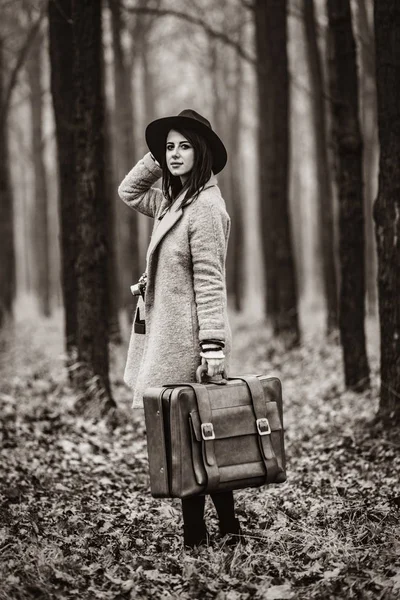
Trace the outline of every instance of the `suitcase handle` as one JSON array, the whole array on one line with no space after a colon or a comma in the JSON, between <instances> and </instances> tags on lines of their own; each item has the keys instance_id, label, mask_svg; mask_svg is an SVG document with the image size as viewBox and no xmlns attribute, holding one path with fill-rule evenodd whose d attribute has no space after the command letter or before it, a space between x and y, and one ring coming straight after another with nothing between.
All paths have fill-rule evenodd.
<instances>
[{"instance_id":1,"label":"suitcase handle","mask_svg":"<svg viewBox=\"0 0 400 600\"><path fill-rule=\"evenodd\" d=\"M208 377L208 380L204 383L213 383L219 385L227 385L227 375L225 369L222 374L219 374L212 377ZM197 368L196 375L196 379L197 383L203 383L202 378L206 375L208 367L207 364L202 364Z\"/></svg>"}]
</instances>

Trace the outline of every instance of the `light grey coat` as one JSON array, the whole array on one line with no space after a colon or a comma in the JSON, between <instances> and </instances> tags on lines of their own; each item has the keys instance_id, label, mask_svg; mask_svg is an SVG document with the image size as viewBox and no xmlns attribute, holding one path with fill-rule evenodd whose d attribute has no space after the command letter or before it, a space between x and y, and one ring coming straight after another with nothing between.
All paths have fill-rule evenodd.
<instances>
[{"instance_id":1,"label":"light grey coat","mask_svg":"<svg viewBox=\"0 0 400 600\"><path fill-rule=\"evenodd\" d=\"M199 196L183 208L177 208L180 198L170 207L161 190L151 186L160 178L162 173L148 153L127 175L117 190L121 198L128 206L154 219L153 234L147 254L147 285L145 302L139 297L138 306L142 317L146 318L146 334L137 334L132 330L124 377L125 382L134 390L133 407L143 406L143 393L146 387L195 380L195 372L201 361L199 341L216 338L225 342L226 369L228 367L231 348L231 333L227 312L226 275L225 264L230 225L230 220L215 177L212 176Z\"/></svg>"}]
</instances>

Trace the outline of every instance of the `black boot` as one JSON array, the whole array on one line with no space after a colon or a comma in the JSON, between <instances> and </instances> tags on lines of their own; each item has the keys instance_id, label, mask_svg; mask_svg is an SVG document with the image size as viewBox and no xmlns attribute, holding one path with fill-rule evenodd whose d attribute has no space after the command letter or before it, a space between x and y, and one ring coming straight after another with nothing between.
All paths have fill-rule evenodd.
<instances>
[{"instance_id":1,"label":"black boot","mask_svg":"<svg viewBox=\"0 0 400 600\"><path fill-rule=\"evenodd\" d=\"M239 521L236 517L227 521L223 520L220 521L220 526L219 526L221 537L228 536L225 542L228 545L234 545L238 543L245 543Z\"/></svg>"},{"instance_id":2,"label":"black boot","mask_svg":"<svg viewBox=\"0 0 400 600\"><path fill-rule=\"evenodd\" d=\"M212 494L211 497L216 509L219 519L219 526L221 537L228 536L226 540L226 544L233 545L239 542L244 543L239 521L235 517L235 513L233 493L230 491L223 492Z\"/></svg>"},{"instance_id":3,"label":"black boot","mask_svg":"<svg viewBox=\"0 0 400 600\"><path fill-rule=\"evenodd\" d=\"M208 534L204 520L204 516L205 496L196 496L182 499L182 508L184 527L184 545L192 548L196 546L203 545L208 543Z\"/></svg>"},{"instance_id":4,"label":"black boot","mask_svg":"<svg viewBox=\"0 0 400 600\"><path fill-rule=\"evenodd\" d=\"M209 540L208 536L208 532L204 521L194 524L184 524L184 545L187 547L193 548L197 546L207 545Z\"/></svg>"}]
</instances>

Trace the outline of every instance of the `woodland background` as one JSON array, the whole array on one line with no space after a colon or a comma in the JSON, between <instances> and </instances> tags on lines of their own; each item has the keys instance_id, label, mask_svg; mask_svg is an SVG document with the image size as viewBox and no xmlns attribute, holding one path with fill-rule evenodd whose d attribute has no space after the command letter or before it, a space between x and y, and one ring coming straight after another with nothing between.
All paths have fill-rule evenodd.
<instances>
[{"instance_id":1,"label":"woodland background","mask_svg":"<svg viewBox=\"0 0 400 600\"><path fill-rule=\"evenodd\" d=\"M0 548L1 598L219 598L396 598L400 588L399 542L398 427L400 412L400 305L399 301L400 223L400 5L394 0L226 0L221 2L168 0L0 0L0 360L1 382ZM181 111L190 107L208 117L228 147L229 163L218 179L233 223L228 255L229 306L234 335L233 372L265 372L283 379L289 479L282 487L238 492L238 510L248 543L233 550L216 538L211 546L191 555L181 548L179 503L153 501L148 490L144 423L130 411L130 393L121 382L133 308L129 287L143 272L152 223L125 207L116 194L119 182L146 150L143 129L152 119Z\"/></svg>"}]
</instances>

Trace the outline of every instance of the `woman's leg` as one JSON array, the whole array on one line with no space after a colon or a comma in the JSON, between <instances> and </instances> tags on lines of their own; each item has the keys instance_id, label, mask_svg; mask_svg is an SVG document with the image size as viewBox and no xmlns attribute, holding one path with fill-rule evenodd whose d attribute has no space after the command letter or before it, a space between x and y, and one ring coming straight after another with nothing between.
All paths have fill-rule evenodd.
<instances>
[{"instance_id":1,"label":"woman's leg","mask_svg":"<svg viewBox=\"0 0 400 600\"><path fill-rule=\"evenodd\" d=\"M232 542L238 541L241 533L239 520L235 516L233 491L228 491L212 494L210 494L218 515L220 532L222 536L229 534L237 537L232 538Z\"/></svg>"},{"instance_id":2,"label":"woman's leg","mask_svg":"<svg viewBox=\"0 0 400 600\"><path fill-rule=\"evenodd\" d=\"M184 544L191 547L202 544L207 543L207 531L204 520L205 496L194 496L188 498L182 499L182 509L184 528Z\"/></svg>"},{"instance_id":3,"label":"woman's leg","mask_svg":"<svg viewBox=\"0 0 400 600\"><path fill-rule=\"evenodd\" d=\"M228 491L226 492L222 492L211 494L211 497L217 512L220 521L224 522L229 521L235 518L233 491Z\"/></svg>"}]
</instances>

